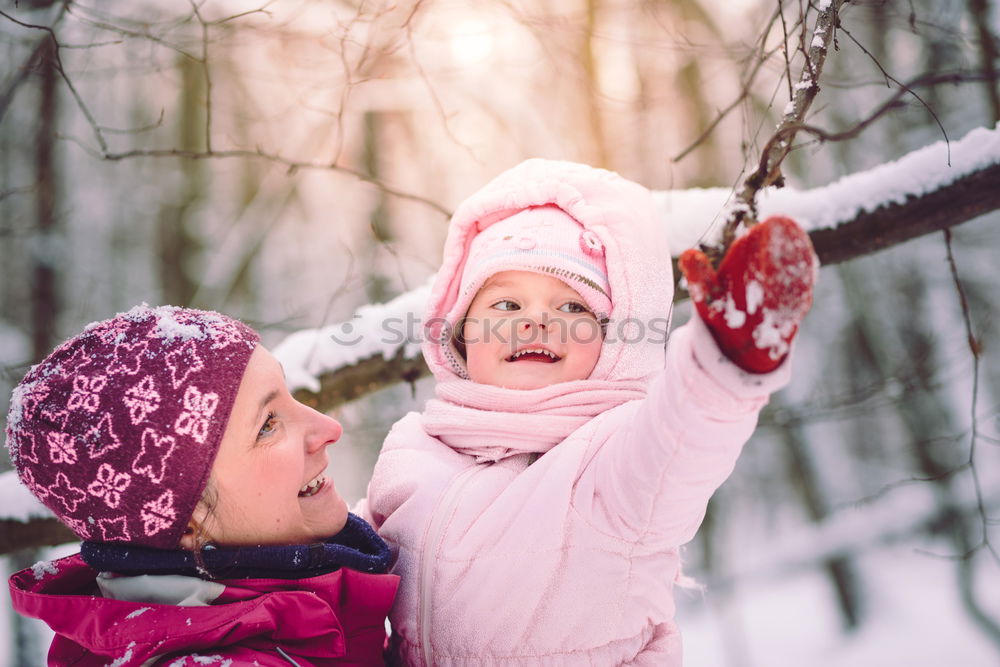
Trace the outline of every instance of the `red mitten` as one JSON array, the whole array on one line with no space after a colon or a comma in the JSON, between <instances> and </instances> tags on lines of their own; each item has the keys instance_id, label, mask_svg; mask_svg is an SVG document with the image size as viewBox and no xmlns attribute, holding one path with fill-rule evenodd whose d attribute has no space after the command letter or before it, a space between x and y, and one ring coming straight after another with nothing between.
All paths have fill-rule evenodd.
<instances>
[{"instance_id":1,"label":"red mitten","mask_svg":"<svg viewBox=\"0 0 1000 667\"><path fill-rule=\"evenodd\" d=\"M744 370L755 373L765 373L775 370L787 356L789 345L812 302L812 293L818 269L818 261L809 237L793 220L783 217L772 217L754 227L732 244L716 271L704 253L695 249L686 250L679 258L679 265L687 280L690 294L698 312L726 356Z\"/></svg>"}]
</instances>

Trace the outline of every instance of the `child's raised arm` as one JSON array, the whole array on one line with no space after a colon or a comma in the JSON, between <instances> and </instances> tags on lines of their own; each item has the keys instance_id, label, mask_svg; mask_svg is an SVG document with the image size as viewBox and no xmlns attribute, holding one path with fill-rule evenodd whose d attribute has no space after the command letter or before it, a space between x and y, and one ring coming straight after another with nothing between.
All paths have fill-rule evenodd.
<instances>
[{"instance_id":1,"label":"child's raised arm","mask_svg":"<svg viewBox=\"0 0 1000 667\"><path fill-rule=\"evenodd\" d=\"M664 371L652 381L645 400L624 409L634 410L623 429L619 423L581 478L576 499L583 511L598 512L620 529L620 535L658 549L683 544L691 539L701 522L710 496L731 473L742 447L754 430L760 410L771 393L787 383L791 371L786 360L792 340L811 303L818 263L806 232L788 218L771 218L735 242L716 271L701 251L689 250L680 259L699 315L671 335Z\"/></svg>"}]
</instances>

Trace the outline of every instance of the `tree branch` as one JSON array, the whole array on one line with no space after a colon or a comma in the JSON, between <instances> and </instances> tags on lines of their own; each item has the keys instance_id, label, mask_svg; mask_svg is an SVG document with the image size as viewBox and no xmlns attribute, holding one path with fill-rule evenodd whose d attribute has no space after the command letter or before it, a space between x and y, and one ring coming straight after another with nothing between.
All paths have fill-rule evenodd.
<instances>
[{"instance_id":1,"label":"tree branch","mask_svg":"<svg viewBox=\"0 0 1000 667\"><path fill-rule=\"evenodd\" d=\"M1000 189L996 185L1000 180L1000 164L995 164L955 181L937 190L918 197L909 197L904 203L888 203L869 213L862 212L853 219L834 228L818 229L809 233L823 265L835 264L873 253L921 236L953 227L1000 208Z\"/></svg>"},{"instance_id":2,"label":"tree branch","mask_svg":"<svg viewBox=\"0 0 1000 667\"><path fill-rule=\"evenodd\" d=\"M887 204L870 213L864 213L835 227L813 230L810 235L822 265L833 265L886 249L912 239L956 226L1000 208L1000 189L994 185L1000 181L1000 163L968 176L938 190L919 197L911 197L904 202ZM352 365L320 375L320 392L298 391L295 397L318 409L327 410L398 382L414 382L430 373L421 357L406 359L401 348L393 358L386 360L380 355L374 355ZM687 299L687 293L677 285L675 301ZM681 274L674 268L675 280Z\"/></svg>"},{"instance_id":3,"label":"tree branch","mask_svg":"<svg viewBox=\"0 0 1000 667\"><path fill-rule=\"evenodd\" d=\"M372 185L389 195L423 204L447 217L451 217L451 211L429 198L396 189L355 169L332 164L293 160L274 153L269 153L260 149L256 150L235 149L231 150L217 150L202 152L177 149L139 149L120 152L96 152L88 146L69 137L63 137L75 142L82 148L96 158L111 161L119 161L136 158L178 158L198 160L245 158L257 158L283 165L291 172L303 169L311 169L331 171L347 174Z\"/></svg>"},{"instance_id":4,"label":"tree branch","mask_svg":"<svg viewBox=\"0 0 1000 667\"><path fill-rule=\"evenodd\" d=\"M335 407L357 399L380 389L402 382L412 383L421 378L429 375L429 370L422 356L406 358L405 349L401 347L392 358L386 359L380 354L374 355L332 372L324 374L320 377L320 390L316 392L301 390L295 392L295 397L305 404L318 410L328 411Z\"/></svg>"},{"instance_id":5,"label":"tree branch","mask_svg":"<svg viewBox=\"0 0 1000 667\"><path fill-rule=\"evenodd\" d=\"M794 138L819 90L819 82L829 47L835 43L835 32L839 25L839 12L844 0L821 0L812 39L809 44L805 44L805 34L800 48L805 60L798 82L794 87L794 94L773 138L767 142L760 158L758 168L744 180L743 188L737 193L730 213L723 229L721 242L717 247L708 249L707 253L714 263L718 263L735 238L737 228L745 221L752 224L756 218L756 199L759 192L767 186L782 183L781 164L792 148ZM801 23L803 32L808 28L804 18Z\"/></svg>"},{"instance_id":6,"label":"tree branch","mask_svg":"<svg viewBox=\"0 0 1000 667\"><path fill-rule=\"evenodd\" d=\"M34 518L26 522L9 519L0 519L0 554L7 554L21 550L63 544L78 541L78 539L68 528L55 518Z\"/></svg>"}]
</instances>

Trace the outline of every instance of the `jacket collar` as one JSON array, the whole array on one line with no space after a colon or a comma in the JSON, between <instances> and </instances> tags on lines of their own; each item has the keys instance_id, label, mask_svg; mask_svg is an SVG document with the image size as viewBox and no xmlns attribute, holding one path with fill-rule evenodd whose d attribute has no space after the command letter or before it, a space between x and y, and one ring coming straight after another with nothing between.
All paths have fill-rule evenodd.
<instances>
[{"instance_id":1,"label":"jacket collar","mask_svg":"<svg viewBox=\"0 0 1000 667\"><path fill-rule=\"evenodd\" d=\"M350 513L347 523L340 533L321 543L294 545L239 547L217 547L209 545L200 552L200 561L193 552L186 550L159 550L126 544L82 542L81 555L84 561L97 571L128 575L153 574L178 574L209 579L269 578L294 579L322 574L344 567L362 572L382 574L389 570L391 556L388 546L363 519Z\"/></svg>"}]
</instances>

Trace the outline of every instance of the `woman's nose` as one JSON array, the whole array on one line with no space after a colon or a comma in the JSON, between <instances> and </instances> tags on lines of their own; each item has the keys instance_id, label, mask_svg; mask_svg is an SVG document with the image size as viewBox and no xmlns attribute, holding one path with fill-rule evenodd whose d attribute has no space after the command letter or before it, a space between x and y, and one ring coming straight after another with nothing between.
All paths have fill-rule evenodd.
<instances>
[{"instance_id":1,"label":"woman's nose","mask_svg":"<svg viewBox=\"0 0 1000 667\"><path fill-rule=\"evenodd\" d=\"M329 416L308 408L313 413L309 431L306 438L307 447L311 452L319 450L338 441L343 433L343 429L340 423L335 419Z\"/></svg>"}]
</instances>

